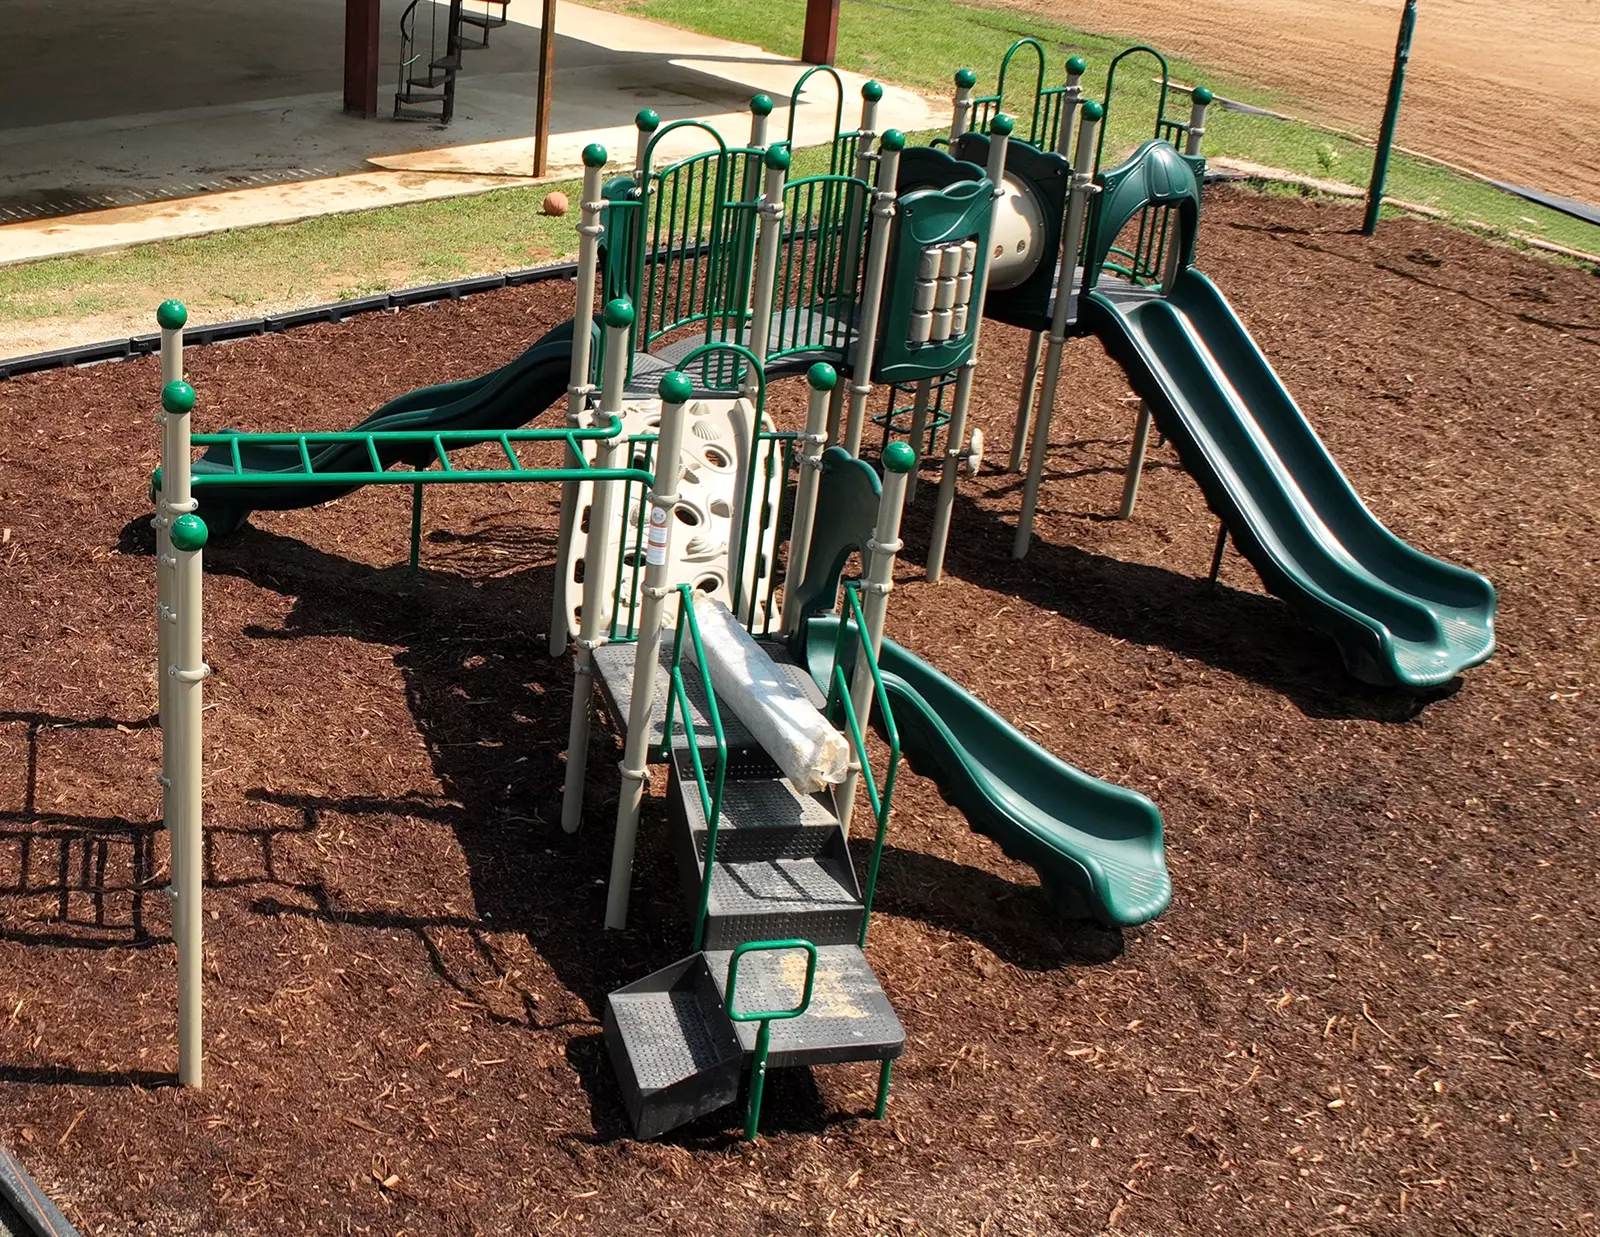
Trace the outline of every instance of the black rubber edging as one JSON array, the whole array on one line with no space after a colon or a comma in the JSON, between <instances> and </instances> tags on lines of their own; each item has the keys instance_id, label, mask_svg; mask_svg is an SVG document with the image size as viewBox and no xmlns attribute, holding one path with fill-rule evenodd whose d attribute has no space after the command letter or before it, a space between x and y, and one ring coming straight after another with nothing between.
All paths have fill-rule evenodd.
<instances>
[{"instance_id":1,"label":"black rubber edging","mask_svg":"<svg viewBox=\"0 0 1600 1237\"><path fill-rule=\"evenodd\" d=\"M548 281L576 278L577 264L572 262L407 288L269 315L185 328L183 339L186 348L290 330L307 325L340 322L362 313L401 309L446 300L457 300L480 293ZM0 382L20 375L113 360L123 360L150 355L158 350L161 336L157 332L0 360Z\"/></svg>"},{"instance_id":2,"label":"black rubber edging","mask_svg":"<svg viewBox=\"0 0 1600 1237\"><path fill-rule=\"evenodd\" d=\"M7 1208L16 1215L24 1226L18 1237L80 1237L78 1231L65 1218L16 1159L0 1148L0 1218L4 1218Z\"/></svg>"}]
</instances>

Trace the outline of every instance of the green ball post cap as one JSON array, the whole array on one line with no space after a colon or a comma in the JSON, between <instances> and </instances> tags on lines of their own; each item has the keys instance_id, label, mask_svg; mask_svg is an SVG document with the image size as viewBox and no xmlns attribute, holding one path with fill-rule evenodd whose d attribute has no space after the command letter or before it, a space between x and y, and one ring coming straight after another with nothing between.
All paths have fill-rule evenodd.
<instances>
[{"instance_id":1,"label":"green ball post cap","mask_svg":"<svg viewBox=\"0 0 1600 1237\"><path fill-rule=\"evenodd\" d=\"M154 501L155 497L162 489L162 468L158 466L153 470L149 490L150 501Z\"/></svg>"},{"instance_id":2,"label":"green ball post cap","mask_svg":"<svg viewBox=\"0 0 1600 1237\"><path fill-rule=\"evenodd\" d=\"M1192 92L1191 97L1193 102L1200 105L1209 105L1214 99L1214 94L1210 89L1204 86L1196 86Z\"/></svg>"},{"instance_id":3,"label":"green ball post cap","mask_svg":"<svg viewBox=\"0 0 1600 1237\"><path fill-rule=\"evenodd\" d=\"M162 407L167 413L180 415L190 413L195 406L196 395L192 386L185 381L177 380L165 384L161 394Z\"/></svg>"},{"instance_id":4,"label":"green ball post cap","mask_svg":"<svg viewBox=\"0 0 1600 1237\"><path fill-rule=\"evenodd\" d=\"M693 385L689 378L680 371L671 371L663 376L659 385L659 394L664 403L677 405L685 404L693 395Z\"/></svg>"},{"instance_id":5,"label":"green ball post cap","mask_svg":"<svg viewBox=\"0 0 1600 1237\"><path fill-rule=\"evenodd\" d=\"M1066 68L1069 75L1076 75L1080 76L1087 71L1087 59L1079 55L1073 55L1067 62Z\"/></svg>"},{"instance_id":6,"label":"green ball post cap","mask_svg":"<svg viewBox=\"0 0 1600 1237\"><path fill-rule=\"evenodd\" d=\"M608 153L605 147L598 143L591 143L584 148L582 154L582 160L585 166L592 169L602 168L608 160Z\"/></svg>"},{"instance_id":7,"label":"green ball post cap","mask_svg":"<svg viewBox=\"0 0 1600 1237\"><path fill-rule=\"evenodd\" d=\"M163 302L158 308L156 314L158 325L165 330L179 330L186 324L188 314L186 308L180 301L174 299Z\"/></svg>"},{"instance_id":8,"label":"green ball post cap","mask_svg":"<svg viewBox=\"0 0 1600 1237\"><path fill-rule=\"evenodd\" d=\"M654 109L644 108L639 111L636 116L636 125L640 130L652 131L660 125L660 116Z\"/></svg>"},{"instance_id":9,"label":"green ball post cap","mask_svg":"<svg viewBox=\"0 0 1600 1237\"><path fill-rule=\"evenodd\" d=\"M180 551L197 551L204 547L208 539L208 529L203 519L195 514L184 514L174 521L170 533L173 546Z\"/></svg>"},{"instance_id":10,"label":"green ball post cap","mask_svg":"<svg viewBox=\"0 0 1600 1237\"><path fill-rule=\"evenodd\" d=\"M977 78L975 71L969 68L960 68L955 75L955 85L962 89L970 89L976 86Z\"/></svg>"},{"instance_id":11,"label":"green ball post cap","mask_svg":"<svg viewBox=\"0 0 1600 1237\"><path fill-rule=\"evenodd\" d=\"M769 116L774 109L774 101L766 94L756 94L750 101L750 110L754 115L762 117Z\"/></svg>"},{"instance_id":12,"label":"green ball post cap","mask_svg":"<svg viewBox=\"0 0 1600 1237\"><path fill-rule=\"evenodd\" d=\"M834 389L837 383L838 377L836 369L831 365L825 362L817 362L812 365L807 372L807 382L812 389L818 391L830 391Z\"/></svg>"},{"instance_id":13,"label":"green ball post cap","mask_svg":"<svg viewBox=\"0 0 1600 1237\"><path fill-rule=\"evenodd\" d=\"M1002 113L995 116L991 122L990 132L996 135L1009 137L1014 129L1014 120L1008 115Z\"/></svg>"},{"instance_id":14,"label":"green ball post cap","mask_svg":"<svg viewBox=\"0 0 1600 1237\"><path fill-rule=\"evenodd\" d=\"M890 444L883 452L882 461L887 470L899 474L910 473L917 465L916 451L905 441L897 441Z\"/></svg>"},{"instance_id":15,"label":"green ball post cap","mask_svg":"<svg viewBox=\"0 0 1600 1237\"><path fill-rule=\"evenodd\" d=\"M864 101L875 103L881 101L885 90L882 84L875 80L869 80L862 86L861 95Z\"/></svg>"},{"instance_id":16,"label":"green ball post cap","mask_svg":"<svg viewBox=\"0 0 1600 1237\"><path fill-rule=\"evenodd\" d=\"M774 170L788 170L791 165L791 154L786 143L779 143L769 148L765 155L765 167Z\"/></svg>"},{"instance_id":17,"label":"green ball post cap","mask_svg":"<svg viewBox=\"0 0 1600 1237\"><path fill-rule=\"evenodd\" d=\"M1082 104L1083 115L1086 120L1097 123L1103 119L1104 113L1104 108L1102 104L1093 100L1088 100Z\"/></svg>"},{"instance_id":18,"label":"green ball post cap","mask_svg":"<svg viewBox=\"0 0 1600 1237\"><path fill-rule=\"evenodd\" d=\"M603 312L603 320L606 326L616 329L624 329L632 326L636 316L633 305L628 299L620 297L607 302Z\"/></svg>"},{"instance_id":19,"label":"green ball post cap","mask_svg":"<svg viewBox=\"0 0 1600 1237\"><path fill-rule=\"evenodd\" d=\"M889 129L882 135L881 146L885 151L899 152L904 150L906 143L906 135L898 129Z\"/></svg>"}]
</instances>

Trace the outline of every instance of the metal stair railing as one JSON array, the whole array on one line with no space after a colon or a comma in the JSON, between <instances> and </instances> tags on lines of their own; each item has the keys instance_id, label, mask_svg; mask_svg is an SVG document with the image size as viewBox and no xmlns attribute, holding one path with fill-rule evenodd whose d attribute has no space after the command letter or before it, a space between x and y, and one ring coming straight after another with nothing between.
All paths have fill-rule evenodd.
<instances>
[{"instance_id":1,"label":"metal stair railing","mask_svg":"<svg viewBox=\"0 0 1600 1237\"><path fill-rule=\"evenodd\" d=\"M770 1022L798 1017L806 1012L812 1000L818 958L816 946L803 938L745 942L732 950L727 973L725 1007L729 1019L734 1022L759 1022L751 1069L744 1138L752 1142L757 1136L770 1048ZM736 982L740 961L748 953L802 948L807 953L807 964L802 992L798 1004L788 1010L772 1011L739 1011L735 1009Z\"/></svg>"}]
</instances>

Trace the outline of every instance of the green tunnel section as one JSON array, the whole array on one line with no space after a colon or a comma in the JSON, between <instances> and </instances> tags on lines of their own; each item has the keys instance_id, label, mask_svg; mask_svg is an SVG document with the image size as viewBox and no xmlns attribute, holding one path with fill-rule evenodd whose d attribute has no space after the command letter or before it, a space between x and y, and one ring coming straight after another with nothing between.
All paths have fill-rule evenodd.
<instances>
[{"instance_id":1,"label":"green tunnel section","mask_svg":"<svg viewBox=\"0 0 1600 1237\"><path fill-rule=\"evenodd\" d=\"M913 770L933 780L974 829L995 841L1009 857L1034 867L1052 907L1068 917L1091 918L1112 926L1133 926L1154 919L1169 905L1173 887L1165 864L1162 819L1156 806L1142 794L1089 776L1035 744L971 694L912 653L886 638L878 660L904 752ZM806 623L802 653L813 679L823 686L833 664L838 618L824 613Z\"/></svg>"},{"instance_id":2,"label":"green tunnel section","mask_svg":"<svg viewBox=\"0 0 1600 1237\"><path fill-rule=\"evenodd\" d=\"M508 364L475 378L421 388L388 402L354 428L352 432L431 431L489 431L517 429L565 397L569 376L573 329L571 321L556 327ZM280 473L301 478L280 487L253 482L248 485L209 484L197 491L201 515L213 535L224 535L240 528L252 510L284 510L319 505L351 492L352 486L305 484L305 464L296 446L283 444L245 444L240 447L241 469L252 474ZM359 443L327 444L311 455L314 472L327 473L369 468L367 448ZM422 469L437 458L431 443L388 444L378 449L384 469L403 464ZM195 477L236 472L229 449L214 446L192 465Z\"/></svg>"}]
</instances>

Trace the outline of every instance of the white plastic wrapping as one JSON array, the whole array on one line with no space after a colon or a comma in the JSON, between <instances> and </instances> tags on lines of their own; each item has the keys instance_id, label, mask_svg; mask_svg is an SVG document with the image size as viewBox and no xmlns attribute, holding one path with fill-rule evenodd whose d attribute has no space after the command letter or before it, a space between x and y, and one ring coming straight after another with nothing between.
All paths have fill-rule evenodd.
<instances>
[{"instance_id":1,"label":"white plastic wrapping","mask_svg":"<svg viewBox=\"0 0 1600 1237\"><path fill-rule=\"evenodd\" d=\"M810 794L846 779L850 748L844 735L837 731L719 600L697 593L694 605L712 685L722 707L729 707L800 792Z\"/></svg>"}]
</instances>

